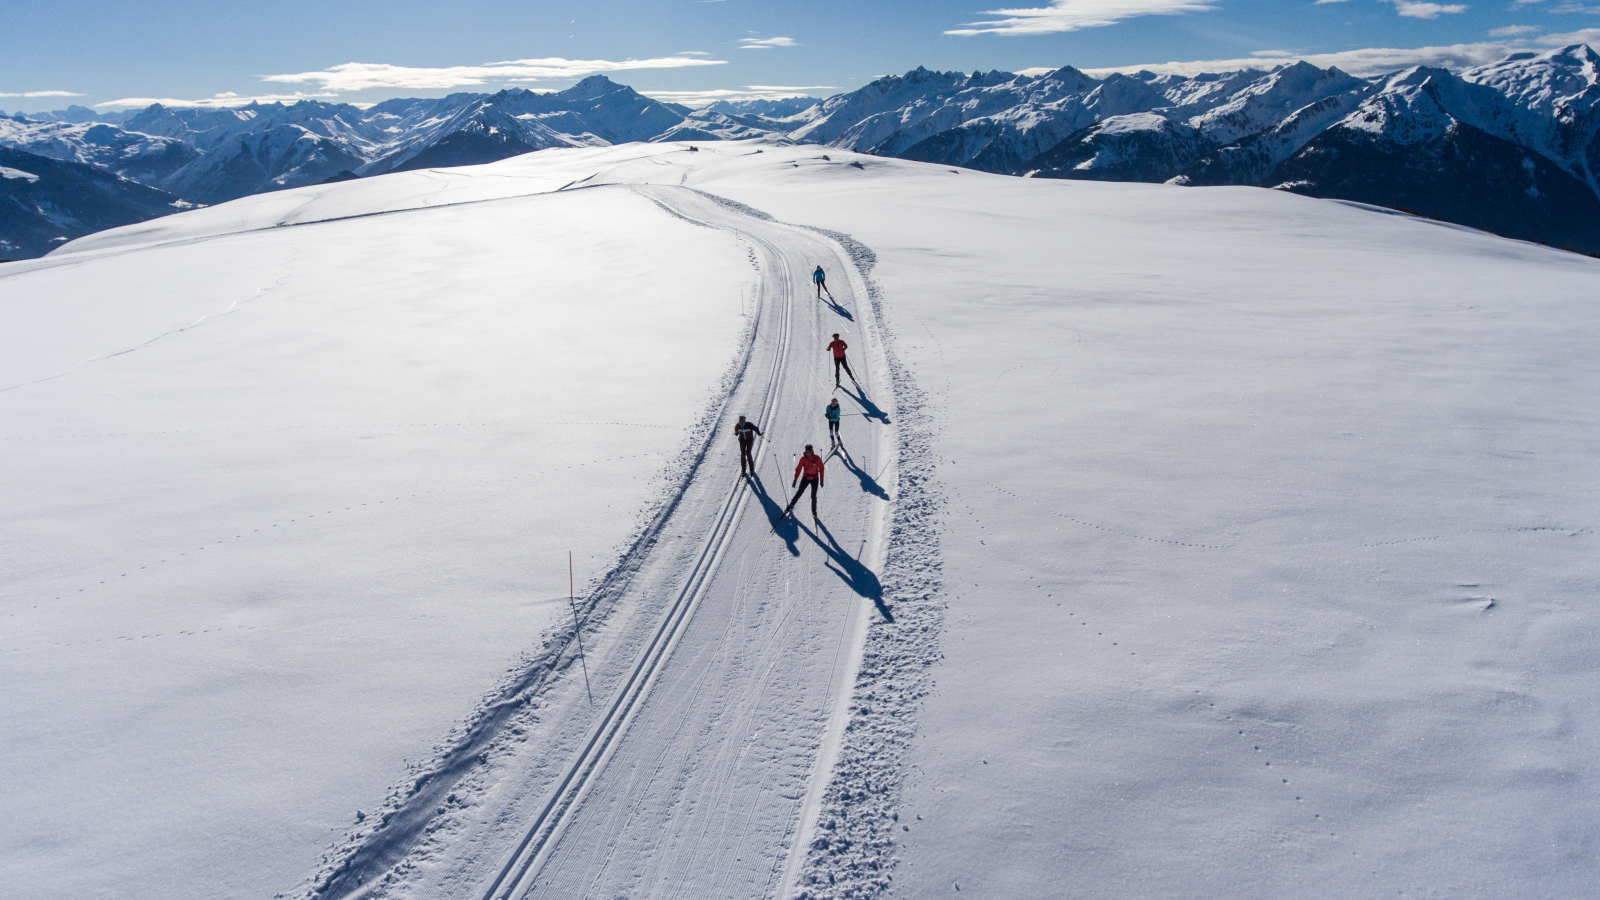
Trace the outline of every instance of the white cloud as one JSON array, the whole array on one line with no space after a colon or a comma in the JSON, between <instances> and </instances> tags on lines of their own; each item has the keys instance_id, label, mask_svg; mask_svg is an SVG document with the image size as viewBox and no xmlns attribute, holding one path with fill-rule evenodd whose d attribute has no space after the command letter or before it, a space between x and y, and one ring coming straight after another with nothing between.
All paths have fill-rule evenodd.
<instances>
[{"instance_id":1,"label":"white cloud","mask_svg":"<svg viewBox=\"0 0 1600 900\"><path fill-rule=\"evenodd\" d=\"M1520 26L1509 26L1493 29L1488 32L1489 36L1502 37L1510 37L1535 32L1541 30L1539 27L1522 25Z\"/></svg>"},{"instance_id":2,"label":"white cloud","mask_svg":"<svg viewBox=\"0 0 1600 900\"><path fill-rule=\"evenodd\" d=\"M969 27L943 32L953 35L1003 34L1008 35L1026 35L1065 32L1111 25L1125 19L1150 15L1170 15L1215 9L1215 4L1206 0L1050 0L1049 7L1034 8L986 10L981 14L1005 17L997 20L968 23Z\"/></svg>"},{"instance_id":3,"label":"white cloud","mask_svg":"<svg viewBox=\"0 0 1600 900\"><path fill-rule=\"evenodd\" d=\"M1018 70L1015 74L1032 77L1039 77L1050 73L1056 71L1058 67L1031 67Z\"/></svg>"},{"instance_id":4,"label":"white cloud","mask_svg":"<svg viewBox=\"0 0 1600 900\"><path fill-rule=\"evenodd\" d=\"M1556 47L1578 44L1600 45L1600 28L1590 28L1571 32L1546 35L1536 39L1538 43Z\"/></svg>"},{"instance_id":5,"label":"white cloud","mask_svg":"<svg viewBox=\"0 0 1600 900\"><path fill-rule=\"evenodd\" d=\"M225 92L206 99L192 100L165 98L126 98L93 104L95 109L124 108L140 108L155 104L173 108L228 108L245 106L255 102L265 104L275 102L294 103L303 100L320 100L337 98L336 94L327 92L317 93L269 94L241 96L231 92Z\"/></svg>"},{"instance_id":6,"label":"white cloud","mask_svg":"<svg viewBox=\"0 0 1600 900\"><path fill-rule=\"evenodd\" d=\"M740 39L741 49L767 49L777 47L790 47L798 45L791 37L773 37L764 39L750 38Z\"/></svg>"},{"instance_id":7,"label":"white cloud","mask_svg":"<svg viewBox=\"0 0 1600 900\"><path fill-rule=\"evenodd\" d=\"M0 92L0 97L17 98L37 98L60 97L81 97L85 94L63 91L33 91L16 93L10 92Z\"/></svg>"},{"instance_id":8,"label":"white cloud","mask_svg":"<svg viewBox=\"0 0 1600 900\"><path fill-rule=\"evenodd\" d=\"M692 107L701 107L718 100L735 100L782 99L800 96L810 96L813 91L833 91L838 89L832 86L787 86L749 85L742 89L721 89L697 91L640 91L645 95L661 101L673 102Z\"/></svg>"},{"instance_id":9,"label":"white cloud","mask_svg":"<svg viewBox=\"0 0 1600 900\"><path fill-rule=\"evenodd\" d=\"M439 90L493 83L516 82L577 78L603 72L718 65L726 61L678 56L664 58L617 61L593 60L570 60L562 58L530 59L489 63L484 65L428 68L398 66L387 64L348 63L330 67L326 70L266 76L263 80L284 83L316 83L323 91L346 92L374 89Z\"/></svg>"},{"instance_id":10,"label":"white cloud","mask_svg":"<svg viewBox=\"0 0 1600 900\"><path fill-rule=\"evenodd\" d=\"M1391 0L1400 16L1427 19L1437 18L1441 14L1456 14L1465 12L1469 7L1465 5L1453 4L1441 4L1429 2L1415 2L1415 0Z\"/></svg>"},{"instance_id":11,"label":"white cloud","mask_svg":"<svg viewBox=\"0 0 1600 900\"><path fill-rule=\"evenodd\" d=\"M1459 69L1495 62L1522 48L1511 44L1487 42L1411 49L1371 48L1294 57L1324 68L1334 66L1352 74L1363 76L1389 73L1420 65L1451 69ZM1268 59L1252 58L1208 60L1127 66L1084 70L1089 76L1100 77L1114 73L1132 74L1139 71L1148 71L1160 74L1192 75L1280 65L1289 62L1291 58L1278 57ZM1550 36L1539 41L1551 44Z\"/></svg>"}]
</instances>

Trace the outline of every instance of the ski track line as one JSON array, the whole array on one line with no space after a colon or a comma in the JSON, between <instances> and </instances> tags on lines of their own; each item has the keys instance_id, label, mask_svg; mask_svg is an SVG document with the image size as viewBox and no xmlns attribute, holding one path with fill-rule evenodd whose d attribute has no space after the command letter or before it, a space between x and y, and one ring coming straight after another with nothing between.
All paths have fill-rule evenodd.
<instances>
[{"instance_id":1,"label":"ski track line","mask_svg":"<svg viewBox=\"0 0 1600 900\"><path fill-rule=\"evenodd\" d=\"M482 895L486 900L515 900L528 894L610 762L681 640L715 576L735 551L735 532L752 493L742 481L734 483L723 498L706 540L657 630L588 739L524 833L515 851ZM767 724L756 718L782 659L794 602L780 602L773 640L743 663L760 672L744 707L716 712L713 718L734 737L721 743L703 764L715 790L723 789L750 749L747 738ZM739 832L732 859L724 859L723 871L704 875L712 884L699 886L725 892L736 877L730 869L758 811L753 806L744 811L744 829L727 819L727 811L706 816L698 825L682 818L678 802L667 808L666 830L687 841L677 852L691 863L679 869L669 896L696 896L692 867L701 864L702 849L713 848L703 864L714 865L715 848L730 839L730 824ZM740 576L735 578L733 610L715 643L699 647L712 658L690 681L690 695L669 697L663 701L673 711L701 704L716 704L723 671L737 661L724 649L736 645L740 623L750 618L773 613L770 602L746 577L749 548L738 554ZM757 422L765 433L774 427L790 364L795 274L776 264L770 273L782 277L779 326L774 355ZM691 719L685 714L674 725L674 738L662 743L647 768L646 785L627 805L629 820L650 815L640 804L680 793L682 772L673 770L670 756ZM614 842L607 844L598 865L584 866L580 852L576 874L586 893L599 889L622 849ZM672 194L656 189L635 188L672 215L709 226L671 203ZM739 230L739 237L760 246L775 263L784 260L783 250L751 231ZM700 194L726 211L748 214L724 200ZM763 768L758 786L765 790L769 770Z\"/></svg>"},{"instance_id":2,"label":"ski track line","mask_svg":"<svg viewBox=\"0 0 1600 900\"><path fill-rule=\"evenodd\" d=\"M681 633L710 576L726 551L733 525L750 495L740 487L730 492L715 523L711 540L705 545L684 586L624 686L610 704L602 720L520 842L511 858L484 894L485 900L519 897L526 891L526 883L547 857L546 850L563 831L569 813L577 804L623 735L633 713L639 706Z\"/></svg>"}]
</instances>

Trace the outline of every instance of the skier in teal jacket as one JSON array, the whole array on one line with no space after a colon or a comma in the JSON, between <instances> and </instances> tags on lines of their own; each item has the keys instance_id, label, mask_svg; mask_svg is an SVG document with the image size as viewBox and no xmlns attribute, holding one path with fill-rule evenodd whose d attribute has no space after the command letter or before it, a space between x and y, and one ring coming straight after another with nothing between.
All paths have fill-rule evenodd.
<instances>
[{"instance_id":1,"label":"skier in teal jacket","mask_svg":"<svg viewBox=\"0 0 1600 900\"><path fill-rule=\"evenodd\" d=\"M812 277L817 289L817 297L819 300L826 291L830 300L834 299L825 284L825 273L822 266L819 264L813 273Z\"/></svg>"}]
</instances>

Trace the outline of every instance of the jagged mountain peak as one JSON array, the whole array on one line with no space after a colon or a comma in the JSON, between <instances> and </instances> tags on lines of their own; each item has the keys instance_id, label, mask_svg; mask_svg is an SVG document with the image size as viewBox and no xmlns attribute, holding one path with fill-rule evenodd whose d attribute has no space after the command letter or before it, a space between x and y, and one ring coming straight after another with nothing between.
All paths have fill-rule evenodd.
<instances>
[{"instance_id":1,"label":"jagged mountain peak","mask_svg":"<svg viewBox=\"0 0 1600 900\"><path fill-rule=\"evenodd\" d=\"M1060 84L1073 91L1080 92L1088 90L1091 85L1096 84L1096 80L1074 67L1069 65L1057 69L1040 77L1039 81L1047 81Z\"/></svg>"},{"instance_id":2,"label":"jagged mountain peak","mask_svg":"<svg viewBox=\"0 0 1600 900\"><path fill-rule=\"evenodd\" d=\"M556 94L574 99L587 98L596 98L615 94L638 95L632 87L616 83L603 74L596 74L584 78L570 88Z\"/></svg>"},{"instance_id":3,"label":"jagged mountain peak","mask_svg":"<svg viewBox=\"0 0 1600 900\"><path fill-rule=\"evenodd\" d=\"M1461 76L1464 80L1493 87L1520 105L1540 109L1552 109L1560 105L1588 104L1600 97L1600 54L1587 44L1576 44L1541 53L1517 53L1497 62L1464 70Z\"/></svg>"},{"instance_id":4,"label":"jagged mountain peak","mask_svg":"<svg viewBox=\"0 0 1600 900\"><path fill-rule=\"evenodd\" d=\"M1400 71L1389 76L1384 80L1385 90L1397 91L1420 87L1430 82L1457 80L1457 76L1447 69L1422 65L1416 65Z\"/></svg>"}]
</instances>

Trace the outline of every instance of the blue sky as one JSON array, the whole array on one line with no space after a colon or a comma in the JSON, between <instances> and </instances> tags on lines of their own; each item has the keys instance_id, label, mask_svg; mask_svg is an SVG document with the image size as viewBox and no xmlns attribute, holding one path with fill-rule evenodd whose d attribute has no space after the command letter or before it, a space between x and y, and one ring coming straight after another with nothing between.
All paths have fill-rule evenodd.
<instances>
[{"instance_id":1,"label":"blue sky","mask_svg":"<svg viewBox=\"0 0 1600 900\"><path fill-rule=\"evenodd\" d=\"M595 71L660 97L699 104L718 96L824 95L857 88L878 76L916 68L1016 71L1069 64L1090 70L1178 63L1176 71L1212 70L1301 58L1363 74L1423 63L1462 67L1513 52L1582 41L1600 44L1600 0L1497 0L1491 3L1439 3L1408 0L1066 0L890 0L790 2L763 0L589 0L462 0L453 4L407 0L292 0L247 4L171 0L162 4L108 0L92 3L35 1L9 3L0 37L0 110L33 112L78 103L109 108L154 100L236 105L250 98L311 96L349 102L517 87L560 89Z\"/></svg>"}]
</instances>

